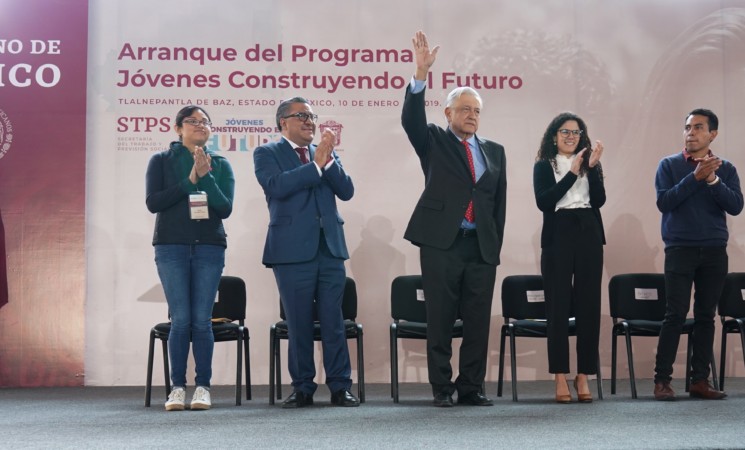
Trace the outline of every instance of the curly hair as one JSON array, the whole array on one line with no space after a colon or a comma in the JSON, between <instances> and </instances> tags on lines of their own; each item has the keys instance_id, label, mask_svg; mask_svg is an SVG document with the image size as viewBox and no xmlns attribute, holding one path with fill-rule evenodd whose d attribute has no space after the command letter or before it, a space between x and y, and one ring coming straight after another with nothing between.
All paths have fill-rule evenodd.
<instances>
[{"instance_id":1,"label":"curly hair","mask_svg":"<svg viewBox=\"0 0 745 450\"><path fill-rule=\"evenodd\" d=\"M576 121L581 131L578 144L575 150L575 154L586 148L583 161L580 170L580 176L585 175L589 169L589 161L592 150L591 142L585 122L576 114L569 112L563 112L555 117L549 124L544 134L538 151L536 157L536 161L549 161L556 172L557 170L556 156L558 153L558 148L556 142L556 135L563 125L568 121ZM602 170L598 162L597 168L602 174Z\"/></svg>"}]
</instances>

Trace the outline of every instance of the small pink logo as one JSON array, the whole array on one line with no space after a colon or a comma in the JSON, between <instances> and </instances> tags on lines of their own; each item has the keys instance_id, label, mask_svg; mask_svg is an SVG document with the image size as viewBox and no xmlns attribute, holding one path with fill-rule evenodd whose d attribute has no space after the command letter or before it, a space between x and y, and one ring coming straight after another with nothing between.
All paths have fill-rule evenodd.
<instances>
[{"instance_id":1,"label":"small pink logo","mask_svg":"<svg viewBox=\"0 0 745 450\"><path fill-rule=\"evenodd\" d=\"M340 123L331 120L320 124L319 127L322 134L326 129L329 129L335 133L336 137L335 147L341 145L341 136L343 125Z\"/></svg>"}]
</instances>

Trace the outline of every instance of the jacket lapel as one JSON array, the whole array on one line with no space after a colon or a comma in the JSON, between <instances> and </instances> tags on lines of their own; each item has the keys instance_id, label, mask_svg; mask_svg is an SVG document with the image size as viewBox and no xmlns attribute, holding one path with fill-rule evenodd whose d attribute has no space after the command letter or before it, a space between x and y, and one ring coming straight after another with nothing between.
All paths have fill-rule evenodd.
<instances>
[{"instance_id":1,"label":"jacket lapel","mask_svg":"<svg viewBox=\"0 0 745 450\"><path fill-rule=\"evenodd\" d=\"M471 179L470 169L464 147L463 143L457 138L452 131L448 129L448 133L453 143L453 148L458 158L461 162L467 176Z\"/></svg>"},{"instance_id":2,"label":"jacket lapel","mask_svg":"<svg viewBox=\"0 0 745 450\"><path fill-rule=\"evenodd\" d=\"M491 160L490 155L486 150L487 149L487 145L486 141L482 139L477 136L476 138L478 142L481 153L483 156L485 164L485 171L481 178L483 178L488 175L493 173L494 169L494 161Z\"/></svg>"},{"instance_id":3,"label":"jacket lapel","mask_svg":"<svg viewBox=\"0 0 745 450\"><path fill-rule=\"evenodd\" d=\"M297 167L301 165L297 152L296 153L291 145L284 137L279 144L277 153L283 164L287 167L293 168Z\"/></svg>"}]
</instances>

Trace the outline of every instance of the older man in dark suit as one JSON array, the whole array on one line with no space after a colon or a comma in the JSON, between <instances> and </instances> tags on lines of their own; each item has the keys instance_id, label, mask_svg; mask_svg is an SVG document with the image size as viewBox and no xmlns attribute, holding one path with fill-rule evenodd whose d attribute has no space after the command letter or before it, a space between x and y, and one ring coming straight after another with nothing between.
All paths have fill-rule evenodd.
<instances>
[{"instance_id":1,"label":"older man in dark suit","mask_svg":"<svg viewBox=\"0 0 745 450\"><path fill-rule=\"evenodd\" d=\"M425 188L415 208L404 237L419 247L427 316L427 346L429 381L432 386L435 406L453 406L453 393L458 390L458 404L489 406L493 403L481 391L485 376L492 298L504 231L506 204L506 165L504 147L476 136L483 102L476 91L467 87L456 88L448 95L445 111L448 127L444 129L434 124L427 124L424 97L425 82L439 47L430 48L425 34L419 30L412 40L416 58L416 72L407 90L402 113L402 125L420 161L425 178ZM463 320L464 332L460 353L459 376L452 382L452 327L459 314Z\"/></svg>"},{"instance_id":2,"label":"older man in dark suit","mask_svg":"<svg viewBox=\"0 0 745 450\"><path fill-rule=\"evenodd\" d=\"M319 146L311 144L315 134L317 117L306 100L299 96L280 103L276 115L276 121L283 137L280 141L257 147L254 152L255 174L265 193L270 215L270 219L262 263L273 269L289 328L288 365L294 392L283 404L284 409L311 406L316 388L313 352L313 335L314 299L321 328L324 367L332 404L339 406L359 406L359 401L351 393L351 369L341 308L346 276L344 262L349 257L343 230L343 221L337 210L336 198L346 201L353 197L354 187L333 150L335 135L329 130L324 131Z\"/></svg>"}]
</instances>

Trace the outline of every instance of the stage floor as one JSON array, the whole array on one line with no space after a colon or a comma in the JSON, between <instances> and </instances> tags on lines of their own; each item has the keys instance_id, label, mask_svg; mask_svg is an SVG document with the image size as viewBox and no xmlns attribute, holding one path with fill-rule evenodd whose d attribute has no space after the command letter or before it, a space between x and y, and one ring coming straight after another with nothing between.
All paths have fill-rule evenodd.
<instances>
[{"instance_id":1,"label":"stage floor","mask_svg":"<svg viewBox=\"0 0 745 450\"><path fill-rule=\"evenodd\" d=\"M452 408L431 407L430 386L423 384L401 384L399 404L392 403L389 384L371 384L366 387L366 402L358 408L330 407L327 387L319 386L313 407L284 411L279 404L268 405L268 386L253 386L253 400L236 407L233 386L212 387L213 410L205 411L166 412L163 407L164 391L162 386L154 387L152 407L144 408L144 387L20 388L0 389L1 425L0 448L173 448L177 447L226 448L237 446L248 448L481 448L622 449L745 448L745 378L726 379L727 400L707 401L688 398L681 380L672 382L679 399L673 402L657 402L652 399L653 380L637 380L639 399L631 399L628 380L619 380L618 394L610 395L610 380L604 380L604 400L598 400L593 379L591 387L595 400L592 404L577 404L560 405L553 402L553 384L549 381L518 382L519 402L512 402L510 383L506 384L503 398L496 397L496 383L487 383L487 394L496 403L491 407L456 406ZM286 385L282 393L287 395L291 389Z\"/></svg>"}]
</instances>

